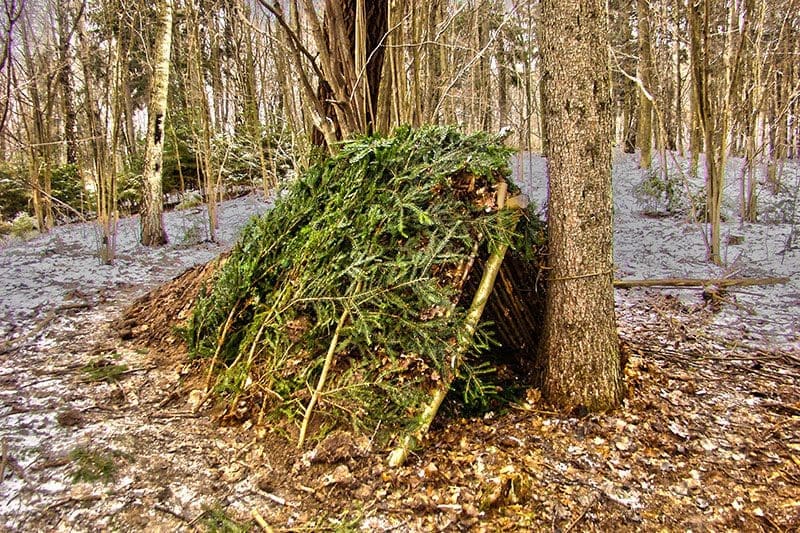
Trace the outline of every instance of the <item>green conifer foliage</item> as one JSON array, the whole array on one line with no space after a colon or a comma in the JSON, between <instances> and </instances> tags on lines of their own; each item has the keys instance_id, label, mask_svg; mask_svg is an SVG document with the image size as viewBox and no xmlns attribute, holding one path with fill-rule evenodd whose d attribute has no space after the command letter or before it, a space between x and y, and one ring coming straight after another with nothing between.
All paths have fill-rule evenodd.
<instances>
[{"instance_id":1,"label":"green conifer foliage","mask_svg":"<svg viewBox=\"0 0 800 533\"><path fill-rule=\"evenodd\" d=\"M509 151L497 137L485 134L466 136L449 127L429 127L421 129L401 128L388 137L365 137L342 144L336 156L319 161L287 187L270 211L250 224L210 287L199 299L187 333L194 355L212 360L214 390L230 401L231 411L279 415L299 421L317 384L328 352L335 354L316 411L318 429L345 422L363 430L396 428L410 424L421 398L449 370L466 312L460 300L464 279L476 255L513 240L518 218L494 205L494 186L509 176ZM479 388L477 367L484 371L478 357L491 343L487 330L480 327L458 376Z\"/></svg>"}]
</instances>

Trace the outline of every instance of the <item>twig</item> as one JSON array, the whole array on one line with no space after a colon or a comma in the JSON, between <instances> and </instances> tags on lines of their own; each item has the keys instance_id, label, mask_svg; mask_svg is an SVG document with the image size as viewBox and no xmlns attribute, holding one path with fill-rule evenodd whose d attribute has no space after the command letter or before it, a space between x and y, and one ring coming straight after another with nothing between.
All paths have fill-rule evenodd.
<instances>
[{"instance_id":1,"label":"twig","mask_svg":"<svg viewBox=\"0 0 800 533\"><path fill-rule=\"evenodd\" d=\"M211 360L206 378L205 389L205 394L194 410L196 412L200 410L200 409L211 396L211 384L213 375L213 371L216 365L226 337L232 323L235 314L236 314L240 300L234 304L221 331L217 342L217 346L214 355Z\"/></svg>"},{"instance_id":2,"label":"twig","mask_svg":"<svg viewBox=\"0 0 800 533\"><path fill-rule=\"evenodd\" d=\"M154 509L170 515L177 518L182 521L188 524L193 524L188 518L177 512L172 510L165 506L159 504L155 504Z\"/></svg>"},{"instance_id":3,"label":"twig","mask_svg":"<svg viewBox=\"0 0 800 533\"><path fill-rule=\"evenodd\" d=\"M569 533L585 516L588 512L594 505L597 501L597 495L594 495L592 499L589 503L583 510L578 517L573 520L564 531L564 533Z\"/></svg>"},{"instance_id":4,"label":"twig","mask_svg":"<svg viewBox=\"0 0 800 533\"><path fill-rule=\"evenodd\" d=\"M56 315L56 309L51 309L43 320L38 323L27 333L21 336L16 346L14 346L14 340L9 340L0 345L0 355L4 355L18 350L23 347L28 340L34 337L43 329L52 322Z\"/></svg>"},{"instance_id":5,"label":"twig","mask_svg":"<svg viewBox=\"0 0 800 533\"><path fill-rule=\"evenodd\" d=\"M282 506L294 506L296 505L289 504L286 499L283 498L274 494L266 492L264 492L264 495L269 499L275 503Z\"/></svg>"},{"instance_id":6,"label":"twig","mask_svg":"<svg viewBox=\"0 0 800 533\"><path fill-rule=\"evenodd\" d=\"M224 324L217 341L217 346L211 361L207 375L205 387L206 391L210 390L213 373L213 370L216 365L227 335L237 310L238 310L238 301L232 308Z\"/></svg>"},{"instance_id":7,"label":"twig","mask_svg":"<svg viewBox=\"0 0 800 533\"><path fill-rule=\"evenodd\" d=\"M59 306L56 310L57 312L69 310L76 310L91 309L93 305L89 302L78 302L74 303L66 304Z\"/></svg>"},{"instance_id":8,"label":"twig","mask_svg":"<svg viewBox=\"0 0 800 533\"><path fill-rule=\"evenodd\" d=\"M148 372L152 370L158 369L160 367L157 365L152 365L150 366L142 367L126 370L118 374L120 376L128 375L143 372Z\"/></svg>"},{"instance_id":9,"label":"twig","mask_svg":"<svg viewBox=\"0 0 800 533\"><path fill-rule=\"evenodd\" d=\"M305 410L304 418L300 429L300 433L298 441L298 448L302 447L304 443L309 422L311 418L314 407L318 401L324 387L332 362L336 347L338 344L339 336L349 315L349 308L345 307L339 319L328 349L321 374L316 387L308 404Z\"/></svg>"},{"instance_id":10,"label":"twig","mask_svg":"<svg viewBox=\"0 0 800 533\"><path fill-rule=\"evenodd\" d=\"M274 530L269 525L262 516L257 509L253 508L251 512L251 515L256 522L262 530L266 533L273 533Z\"/></svg>"},{"instance_id":11,"label":"twig","mask_svg":"<svg viewBox=\"0 0 800 533\"><path fill-rule=\"evenodd\" d=\"M101 496L97 494L94 494L83 497L70 497L64 498L55 502L51 504L45 508L45 512L64 505L71 503L79 503L95 501L101 500Z\"/></svg>"},{"instance_id":12,"label":"twig","mask_svg":"<svg viewBox=\"0 0 800 533\"><path fill-rule=\"evenodd\" d=\"M0 447L1 448L0 453L0 484L2 484L5 478L5 470L7 462L7 444L4 438Z\"/></svg>"},{"instance_id":13,"label":"twig","mask_svg":"<svg viewBox=\"0 0 800 533\"><path fill-rule=\"evenodd\" d=\"M177 411L175 412L170 412L156 413L149 415L149 419L180 419L193 418L197 418L200 416L198 414L190 411Z\"/></svg>"},{"instance_id":14,"label":"twig","mask_svg":"<svg viewBox=\"0 0 800 533\"><path fill-rule=\"evenodd\" d=\"M179 391L178 390L174 390L156 405L159 408L163 408L173 400L179 397L180 395Z\"/></svg>"}]
</instances>

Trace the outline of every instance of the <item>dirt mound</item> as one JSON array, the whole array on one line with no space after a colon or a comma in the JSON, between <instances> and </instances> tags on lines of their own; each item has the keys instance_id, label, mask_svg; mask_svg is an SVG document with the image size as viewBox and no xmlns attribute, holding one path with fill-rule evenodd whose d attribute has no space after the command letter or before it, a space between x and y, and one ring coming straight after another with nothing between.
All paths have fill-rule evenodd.
<instances>
[{"instance_id":1,"label":"dirt mound","mask_svg":"<svg viewBox=\"0 0 800 533\"><path fill-rule=\"evenodd\" d=\"M187 355L186 345L176 328L183 326L190 317L201 290L210 280L227 259L228 252L209 262L190 268L171 280L135 300L112 325L122 340L128 340L140 345L149 347L162 356L182 357Z\"/></svg>"}]
</instances>

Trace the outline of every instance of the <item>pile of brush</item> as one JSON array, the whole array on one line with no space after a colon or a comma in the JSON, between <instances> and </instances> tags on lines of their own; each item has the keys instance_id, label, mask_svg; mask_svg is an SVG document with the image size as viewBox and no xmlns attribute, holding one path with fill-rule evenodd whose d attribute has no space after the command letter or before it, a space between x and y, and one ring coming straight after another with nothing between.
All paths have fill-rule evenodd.
<instances>
[{"instance_id":1,"label":"pile of brush","mask_svg":"<svg viewBox=\"0 0 800 533\"><path fill-rule=\"evenodd\" d=\"M406 432L399 449L407 451L427 429L447 391L457 387L465 402L485 402L494 390L490 378L494 370L489 353L498 348L525 353L533 349L538 331L540 297L534 286L543 239L542 223L526 210L508 179L510 151L497 136L482 134L467 136L448 126L417 129L403 128L386 137L366 137L343 144L336 155L318 162L288 186L271 211L250 224L228 258L199 297L186 331L192 353L208 361L208 390L227 404L226 416L294 420L299 443L341 425L391 438L399 431ZM402 462L400 450L392 457Z\"/></svg>"}]
</instances>

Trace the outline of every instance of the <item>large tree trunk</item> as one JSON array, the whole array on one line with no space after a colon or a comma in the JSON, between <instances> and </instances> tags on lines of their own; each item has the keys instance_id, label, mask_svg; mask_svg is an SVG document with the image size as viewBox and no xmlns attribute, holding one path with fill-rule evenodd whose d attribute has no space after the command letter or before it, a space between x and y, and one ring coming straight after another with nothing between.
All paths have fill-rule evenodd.
<instances>
[{"instance_id":1,"label":"large tree trunk","mask_svg":"<svg viewBox=\"0 0 800 533\"><path fill-rule=\"evenodd\" d=\"M148 111L148 132L145 151L145 159L143 183L143 199L141 217L141 243L146 246L158 246L167 243L167 236L163 222L162 183L162 170L166 112L169 77L172 28L173 0L162 0L160 6L160 32L157 37L153 58L154 64L151 95Z\"/></svg>"},{"instance_id":2,"label":"large tree trunk","mask_svg":"<svg viewBox=\"0 0 800 533\"><path fill-rule=\"evenodd\" d=\"M611 156L611 101L605 2L601 0L543 0L542 5L541 47L547 120L549 189L548 206L549 278L542 349L545 367L543 391L548 401L563 410L583 408L593 411L603 411L617 406L624 395L614 311L612 247Z\"/></svg>"},{"instance_id":3,"label":"large tree trunk","mask_svg":"<svg viewBox=\"0 0 800 533\"><path fill-rule=\"evenodd\" d=\"M353 134L372 132L379 123L377 114L384 56L384 41L386 36L388 15L388 0L326 0L325 5L324 22L320 24L312 1L304 0L305 13L311 22L316 45L320 53L321 69L325 77L319 83L317 97L324 109L326 119L332 122L338 139L346 138ZM315 144L324 144L324 134L320 131L314 138Z\"/></svg>"}]
</instances>

